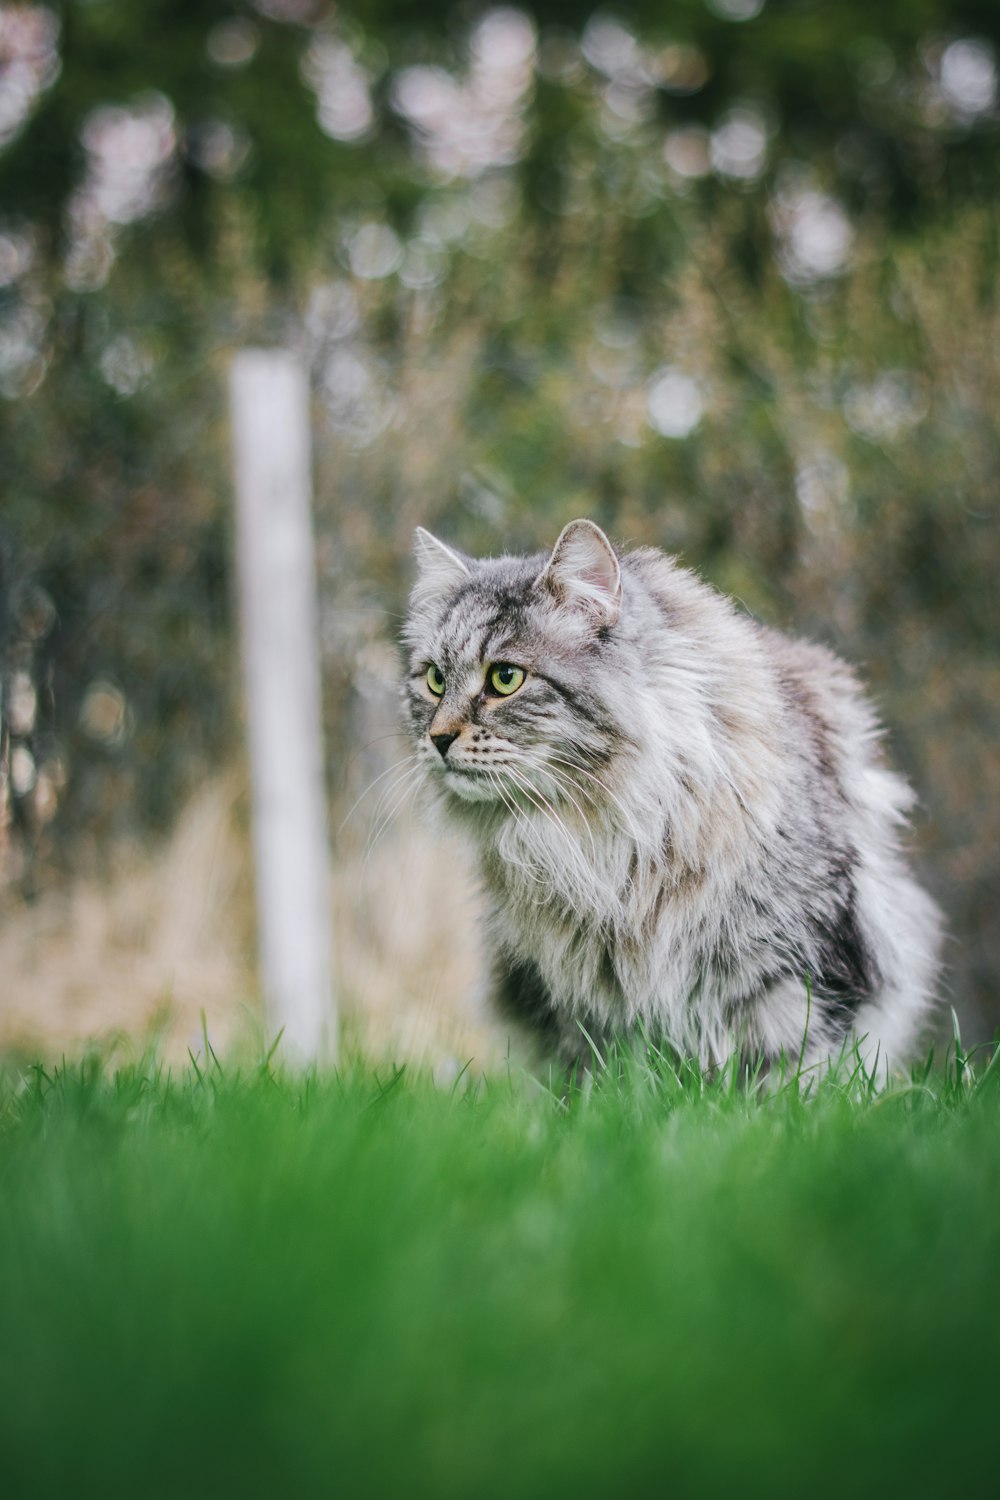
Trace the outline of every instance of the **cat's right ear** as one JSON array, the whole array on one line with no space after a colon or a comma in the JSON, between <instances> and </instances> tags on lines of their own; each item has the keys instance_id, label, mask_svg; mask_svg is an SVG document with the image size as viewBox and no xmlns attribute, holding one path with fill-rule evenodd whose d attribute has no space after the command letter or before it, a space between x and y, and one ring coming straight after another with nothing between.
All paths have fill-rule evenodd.
<instances>
[{"instance_id":1,"label":"cat's right ear","mask_svg":"<svg viewBox=\"0 0 1000 1500\"><path fill-rule=\"evenodd\" d=\"M450 593L470 576L469 560L421 527L417 527L414 536L414 553L418 567L418 575L411 594L411 605L417 607L433 599Z\"/></svg>"}]
</instances>

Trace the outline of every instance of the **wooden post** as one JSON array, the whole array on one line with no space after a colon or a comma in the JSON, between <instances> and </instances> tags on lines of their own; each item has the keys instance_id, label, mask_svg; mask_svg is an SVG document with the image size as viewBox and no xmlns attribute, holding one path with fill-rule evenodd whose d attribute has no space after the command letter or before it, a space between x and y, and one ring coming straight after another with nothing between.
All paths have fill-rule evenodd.
<instances>
[{"instance_id":1,"label":"wooden post","mask_svg":"<svg viewBox=\"0 0 1000 1500\"><path fill-rule=\"evenodd\" d=\"M284 1029L280 1055L293 1064L334 1061L336 1054L336 1020L331 979L329 858L324 783L315 562L311 516L309 393L306 375L290 353L247 348L234 358L231 377L240 611L252 781L254 847L261 975L270 1030Z\"/></svg>"}]
</instances>

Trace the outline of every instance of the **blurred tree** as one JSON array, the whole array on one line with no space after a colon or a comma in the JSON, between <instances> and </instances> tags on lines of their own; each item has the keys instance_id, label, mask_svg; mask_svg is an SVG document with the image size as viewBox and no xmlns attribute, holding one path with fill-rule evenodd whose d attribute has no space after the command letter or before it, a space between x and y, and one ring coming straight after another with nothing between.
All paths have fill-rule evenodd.
<instances>
[{"instance_id":1,"label":"blurred tree","mask_svg":"<svg viewBox=\"0 0 1000 1500\"><path fill-rule=\"evenodd\" d=\"M471 549L539 545L573 512L589 511L621 536L670 545L761 614L814 631L868 665L936 820L929 849L962 938L961 987L995 1008L1000 943L985 919L1000 888L994 743L1000 702L992 581L996 565L999 10L990 0L678 0L589 7L543 0L514 9L457 4L432 13L411 1L68 0L63 4L0 4L0 411L4 709L14 807L36 875L87 840L169 819L192 776L230 752L235 710L228 574L228 445L219 374L239 342L291 342L311 362L316 390L328 698L335 729L350 734L385 663L386 605L399 602L410 525L431 519Z\"/></svg>"}]
</instances>

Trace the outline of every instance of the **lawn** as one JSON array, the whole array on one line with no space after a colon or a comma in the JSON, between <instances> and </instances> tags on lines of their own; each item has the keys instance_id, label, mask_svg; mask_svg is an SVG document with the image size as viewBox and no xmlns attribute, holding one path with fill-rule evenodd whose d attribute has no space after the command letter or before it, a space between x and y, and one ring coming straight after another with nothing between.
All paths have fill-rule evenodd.
<instances>
[{"instance_id":1,"label":"lawn","mask_svg":"<svg viewBox=\"0 0 1000 1500\"><path fill-rule=\"evenodd\" d=\"M1000 1334L1000 1071L954 1063L883 1094L838 1082L755 1091L639 1062L563 1098L508 1076L438 1087L429 1078L356 1066L335 1077L294 1079L262 1068L224 1071L211 1057L191 1071L9 1068L0 1085L0 1495L13 1496L371 1495L436 1497L929 1495L996 1494Z\"/></svg>"}]
</instances>

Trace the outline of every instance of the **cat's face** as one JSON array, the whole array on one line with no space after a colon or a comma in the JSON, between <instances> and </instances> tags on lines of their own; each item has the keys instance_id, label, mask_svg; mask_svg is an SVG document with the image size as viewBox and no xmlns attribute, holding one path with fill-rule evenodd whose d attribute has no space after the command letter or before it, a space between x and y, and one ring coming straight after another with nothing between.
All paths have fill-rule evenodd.
<instances>
[{"instance_id":1,"label":"cat's face","mask_svg":"<svg viewBox=\"0 0 1000 1500\"><path fill-rule=\"evenodd\" d=\"M617 622L622 588L618 562L608 541L593 523L578 520L564 530L551 556L474 561L463 557L421 530L416 538L419 573L404 634L410 657L404 693L406 719L419 759L445 795L466 802L487 802L511 808L524 801L580 797L581 778L605 761L619 737L615 719L602 687L607 668L600 663L600 646Z\"/></svg>"}]
</instances>

